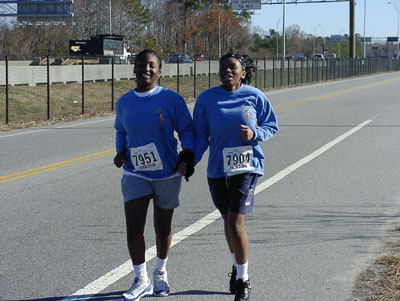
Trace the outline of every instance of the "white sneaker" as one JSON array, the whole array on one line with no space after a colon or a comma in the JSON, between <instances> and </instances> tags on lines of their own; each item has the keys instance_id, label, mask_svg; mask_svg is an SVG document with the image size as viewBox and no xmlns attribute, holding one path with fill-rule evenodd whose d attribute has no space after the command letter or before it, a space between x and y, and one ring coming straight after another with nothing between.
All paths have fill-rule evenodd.
<instances>
[{"instance_id":1,"label":"white sneaker","mask_svg":"<svg viewBox=\"0 0 400 301\"><path fill-rule=\"evenodd\" d=\"M154 271L153 273L154 293L155 296L159 296L163 297L168 296L170 292L168 284L167 272L165 271Z\"/></svg>"},{"instance_id":2,"label":"white sneaker","mask_svg":"<svg viewBox=\"0 0 400 301\"><path fill-rule=\"evenodd\" d=\"M147 282L136 278L135 279L130 289L122 295L124 299L124 300L128 300L133 301L140 300L140 298L153 294L153 288L151 283L149 279L147 279Z\"/></svg>"}]
</instances>

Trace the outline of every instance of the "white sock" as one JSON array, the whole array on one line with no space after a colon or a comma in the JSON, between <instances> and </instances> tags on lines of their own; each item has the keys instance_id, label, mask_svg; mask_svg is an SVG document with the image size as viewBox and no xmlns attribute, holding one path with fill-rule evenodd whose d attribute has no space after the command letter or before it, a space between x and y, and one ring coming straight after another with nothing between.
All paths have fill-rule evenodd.
<instances>
[{"instance_id":1,"label":"white sock","mask_svg":"<svg viewBox=\"0 0 400 301\"><path fill-rule=\"evenodd\" d=\"M144 264L136 265L133 264L133 267L136 277L143 281L148 282L148 276L147 272L146 263L142 263Z\"/></svg>"},{"instance_id":2,"label":"white sock","mask_svg":"<svg viewBox=\"0 0 400 301\"><path fill-rule=\"evenodd\" d=\"M236 268L237 262L236 261L235 254L231 252L231 255L233 260L233 264Z\"/></svg>"},{"instance_id":3,"label":"white sock","mask_svg":"<svg viewBox=\"0 0 400 301\"><path fill-rule=\"evenodd\" d=\"M242 264L236 264L237 272L236 280L241 279L244 281L248 280L248 260L246 263Z\"/></svg>"},{"instance_id":4,"label":"white sock","mask_svg":"<svg viewBox=\"0 0 400 301\"><path fill-rule=\"evenodd\" d=\"M156 262L155 271L166 271L166 265L168 258L168 257L164 259L162 259L157 256L156 258Z\"/></svg>"}]
</instances>

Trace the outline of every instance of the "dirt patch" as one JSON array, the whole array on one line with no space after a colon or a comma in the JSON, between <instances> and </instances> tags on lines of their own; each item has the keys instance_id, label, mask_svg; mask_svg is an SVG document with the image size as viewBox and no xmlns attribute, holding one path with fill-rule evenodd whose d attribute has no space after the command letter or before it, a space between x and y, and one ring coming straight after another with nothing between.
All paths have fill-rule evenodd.
<instances>
[{"instance_id":1,"label":"dirt patch","mask_svg":"<svg viewBox=\"0 0 400 301\"><path fill-rule=\"evenodd\" d=\"M359 301L400 301L400 227L398 227L390 231L391 232L389 236L391 239L385 245L382 253L385 254L380 257L363 272L358 277L355 285L353 289L353 296L352 300Z\"/></svg>"}]
</instances>

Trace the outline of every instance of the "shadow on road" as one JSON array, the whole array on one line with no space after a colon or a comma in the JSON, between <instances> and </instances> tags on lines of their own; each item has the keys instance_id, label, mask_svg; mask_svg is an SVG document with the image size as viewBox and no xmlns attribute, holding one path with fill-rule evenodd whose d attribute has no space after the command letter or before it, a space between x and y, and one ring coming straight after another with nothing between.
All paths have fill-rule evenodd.
<instances>
[{"instance_id":1,"label":"shadow on road","mask_svg":"<svg viewBox=\"0 0 400 301\"><path fill-rule=\"evenodd\" d=\"M121 297L124 291L120 291L116 292L113 292L101 294L97 294L92 296L83 295L66 297L53 297L43 298L27 299L24 301L60 301L66 298L70 301L87 300L101 301L114 300L121 300ZM184 291L171 293L170 296L175 296L196 295L232 295L227 292L214 291L192 290L188 291Z\"/></svg>"},{"instance_id":2,"label":"shadow on road","mask_svg":"<svg viewBox=\"0 0 400 301\"><path fill-rule=\"evenodd\" d=\"M171 293L170 296L175 296L194 295L231 295L231 294L227 292L213 291L194 290L193 290L188 290L190 291L186 291Z\"/></svg>"}]
</instances>

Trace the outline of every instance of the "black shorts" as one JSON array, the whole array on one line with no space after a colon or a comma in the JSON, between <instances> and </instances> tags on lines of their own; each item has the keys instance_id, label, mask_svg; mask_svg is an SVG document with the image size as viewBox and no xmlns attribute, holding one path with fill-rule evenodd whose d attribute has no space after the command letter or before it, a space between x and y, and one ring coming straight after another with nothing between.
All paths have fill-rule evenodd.
<instances>
[{"instance_id":1,"label":"black shorts","mask_svg":"<svg viewBox=\"0 0 400 301\"><path fill-rule=\"evenodd\" d=\"M251 213L254 208L254 194L258 176L258 174L250 173L244 173L230 177L214 178L208 178L208 184L213 201L218 210L223 214L227 214L228 211L240 214L244 214Z\"/></svg>"}]
</instances>

